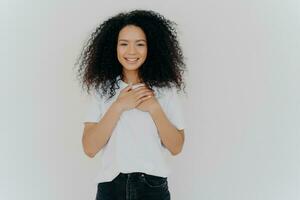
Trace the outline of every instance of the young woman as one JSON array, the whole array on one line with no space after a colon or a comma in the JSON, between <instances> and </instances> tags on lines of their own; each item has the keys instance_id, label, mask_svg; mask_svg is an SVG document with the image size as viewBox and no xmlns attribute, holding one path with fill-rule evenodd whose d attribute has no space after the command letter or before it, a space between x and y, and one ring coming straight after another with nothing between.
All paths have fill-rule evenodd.
<instances>
[{"instance_id":1,"label":"young woman","mask_svg":"<svg viewBox=\"0 0 300 200\"><path fill-rule=\"evenodd\" d=\"M156 12L147 10L135 10L126 13L123 12L104 21L91 36L82 52L80 66L78 72L82 80L83 86L87 87L88 94L93 88L93 98L86 113L84 120L84 130L82 141L84 151L90 158L94 157L97 153L101 154L101 162L99 168L99 173L96 179L98 186L96 200L128 199L133 200L139 199L146 200L165 200L170 199L170 195L167 178L171 172L166 157L181 153L184 142L184 122L181 102L177 91L185 88L182 76L185 69L182 52L177 39L177 34L172 22Z\"/></svg>"}]
</instances>

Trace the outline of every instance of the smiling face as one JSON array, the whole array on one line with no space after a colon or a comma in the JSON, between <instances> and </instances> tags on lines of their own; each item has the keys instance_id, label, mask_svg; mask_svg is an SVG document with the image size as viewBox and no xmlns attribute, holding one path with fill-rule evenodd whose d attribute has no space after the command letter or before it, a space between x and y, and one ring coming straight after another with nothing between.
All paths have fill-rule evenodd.
<instances>
[{"instance_id":1,"label":"smiling face","mask_svg":"<svg viewBox=\"0 0 300 200\"><path fill-rule=\"evenodd\" d=\"M117 47L117 56L119 61L122 65L123 67L123 71L128 72L136 71L137 72L139 67L143 64L146 59L147 55L147 43L145 34L142 29L136 26L132 25L126 25L119 33Z\"/></svg>"}]
</instances>

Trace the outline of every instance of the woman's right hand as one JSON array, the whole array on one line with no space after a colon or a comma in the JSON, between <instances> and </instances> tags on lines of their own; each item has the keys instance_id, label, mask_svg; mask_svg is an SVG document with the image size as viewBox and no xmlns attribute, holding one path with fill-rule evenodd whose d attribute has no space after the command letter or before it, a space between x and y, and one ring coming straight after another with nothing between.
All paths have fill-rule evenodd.
<instances>
[{"instance_id":1,"label":"woman's right hand","mask_svg":"<svg viewBox=\"0 0 300 200\"><path fill-rule=\"evenodd\" d=\"M137 88L133 89L132 86L133 85L129 85L120 91L120 93L117 98L115 102L116 103L117 103L121 110L124 111L132 109L139 105L141 103L149 98L154 95L153 91L145 86L145 84L142 85Z\"/></svg>"}]
</instances>

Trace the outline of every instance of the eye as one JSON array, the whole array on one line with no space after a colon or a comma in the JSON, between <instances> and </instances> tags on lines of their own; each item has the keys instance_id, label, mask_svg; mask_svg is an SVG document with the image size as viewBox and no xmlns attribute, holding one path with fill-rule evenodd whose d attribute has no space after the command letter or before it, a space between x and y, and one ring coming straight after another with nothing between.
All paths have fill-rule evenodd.
<instances>
[{"instance_id":1,"label":"eye","mask_svg":"<svg viewBox=\"0 0 300 200\"><path fill-rule=\"evenodd\" d=\"M143 44L138 44L138 46L146 46Z\"/></svg>"},{"instance_id":2,"label":"eye","mask_svg":"<svg viewBox=\"0 0 300 200\"><path fill-rule=\"evenodd\" d=\"M125 43L121 43L123 44L119 44L122 46L128 45Z\"/></svg>"}]
</instances>

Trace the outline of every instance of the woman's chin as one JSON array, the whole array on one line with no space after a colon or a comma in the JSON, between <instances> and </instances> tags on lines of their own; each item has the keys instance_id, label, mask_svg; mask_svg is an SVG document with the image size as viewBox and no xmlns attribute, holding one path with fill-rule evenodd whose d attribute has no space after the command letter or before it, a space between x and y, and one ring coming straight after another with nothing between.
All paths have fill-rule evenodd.
<instances>
[{"instance_id":1,"label":"woman's chin","mask_svg":"<svg viewBox=\"0 0 300 200\"><path fill-rule=\"evenodd\" d=\"M141 65L133 65L135 64L130 65L126 64L125 66L123 65L124 68L129 71L133 71L138 69Z\"/></svg>"}]
</instances>

